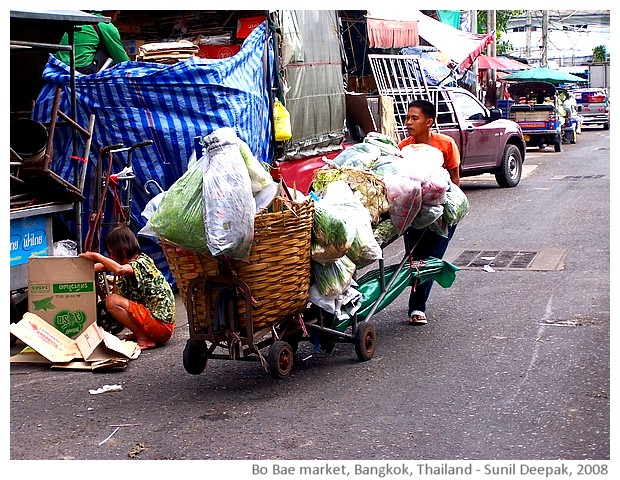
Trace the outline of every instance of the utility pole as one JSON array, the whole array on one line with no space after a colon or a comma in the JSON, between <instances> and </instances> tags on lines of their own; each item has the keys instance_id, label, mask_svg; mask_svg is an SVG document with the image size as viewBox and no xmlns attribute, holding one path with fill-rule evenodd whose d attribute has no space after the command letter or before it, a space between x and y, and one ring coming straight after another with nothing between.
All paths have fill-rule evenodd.
<instances>
[{"instance_id":1,"label":"utility pole","mask_svg":"<svg viewBox=\"0 0 620 480\"><path fill-rule=\"evenodd\" d=\"M527 17L526 24L526 44L525 57L529 62L529 60L531 56L531 38L532 20L531 11L528 10L526 13Z\"/></svg>"},{"instance_id":2,"label":"utility pole","mask_svg":"<svg viewBox=\"0 0 620 480\"><path fill-rule=\"evenodd\" d=\"M478 22L477 21L477 10L470 10L470 32L476 34L478 30L477 29ZM475 92L476 98L480 99L480 93L478 77L478 61L474 62L472 71L475 76L476 82Z\"/></svg>"},{"instance_id":3,"label":"utility pole","mask_svg":"<svg viewBox=\"0 0 620 480\"><path fill-rule=\"evenodd\" d=\"M544 68L548 66L548 11L543 9L542 14L542 53L541 64Z\"/></svg>"},{"instance_id":4,"label":"utility pole","mask_svg":"<svg viewBox=\"0 0 620 480\"><path fill-rule=\"evenodd\" d=\"M496 27L496 10L487 10L487 33L494 33L494 39L491 43L488 48L490 57L496 57L496 40L497 36ZM491 103L496 103L496 98L495 92L497 87L496 86L497 75L495 69L489 69L488 73L487 92L492 91L494 92L490 98L494 101ZM486 97L489 97L488 93ZM496 105L490 105L494 107Z\"/></svg>"}]
</instances>

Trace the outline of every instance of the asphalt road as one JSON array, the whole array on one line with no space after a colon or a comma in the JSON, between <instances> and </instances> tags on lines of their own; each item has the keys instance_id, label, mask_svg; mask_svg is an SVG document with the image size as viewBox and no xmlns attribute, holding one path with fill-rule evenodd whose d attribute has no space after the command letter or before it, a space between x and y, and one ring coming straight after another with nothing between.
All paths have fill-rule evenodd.
<instances>
[{"instance_id":1,"label":"asphalt road","mask_svg":"<svg viewBox=\"0 0 620 480\"><path fill-rule=\"evenodd\" d=\"M280 462L293 468L305 461L316 460L312 465L334 467L342 460L390 465L410 465L416 478L423 476L416 465L429 460L440 468L444 461L498 461L505 470L516 461L571 461L571 469L587 462L606 469L610 451L610 131L585 128L576 145L564 145L563 152L528 150L524 178L516 188L500 189L491 176L485 175L462 180L471 205L470 213L459 226L445 258L454 261L466 250L485 251L538 252L542 260L529 268L486 268L481 265L462 268L452 288L434 287L430 300L428 325L414 328L405 323L406 293L370 319L377 331L377 351L369 362L358 361L352 344L338 344L330 354L315 351L309 342L300 344L291 377L275 380L258 363L210 359L204 373L194 376L184 370L182 356L189 331L181 302L175 335L165 347L144 352L123 371L106 373L54 371L38 366L10 365L10 429L7 455L13 460L246 460L223 463L238 469L235 478L265 477L256 465L268 467L268 476L287 473L261 461ZM148 467L165 474L216 472L221 463L151 462ZM66 462L45 464L44 473L78 470L93 477L115 474L104 464ZM386 265L400 260L403 246L398 241L385 250ZM88 392L106 384L120 384L123 391L92 395ZM343 472L317 471L315 476L338 476ZM347 470L355 478L377 478L356 471Z\"/></svg>"}]
</instances>

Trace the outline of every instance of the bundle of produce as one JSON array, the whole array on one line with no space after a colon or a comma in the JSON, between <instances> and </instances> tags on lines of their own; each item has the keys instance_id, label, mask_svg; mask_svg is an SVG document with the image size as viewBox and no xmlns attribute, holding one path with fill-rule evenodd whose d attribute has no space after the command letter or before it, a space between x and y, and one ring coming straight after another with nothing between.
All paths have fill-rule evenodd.
<instances>
[{"instance_id":1,"label":"bundle of produce","mask_svg":"<svg viewBox=\"0 0 620 480\"><path fill-rule=\"evenodd\" d=\"M381 149L379 147L366 143L361 142L345 149L332 160L332 163L340 167L359 168L370 168L378 160L382 153Z\"/></svg>"},{"instance_id":2,"label":"bundle of produce","mask_svg":"<svg viewBox=\"0 0 620 480\"><path fill-rule=\"evenodd\" d=\"M412 223L415 217L418 213L422 204L422 189L421 182L401 175L390 175L383 178L387 188L387 195L389 207L389 215L399 235L401 235Z\"/></svg>"},{"instance_id":3,"label":"bundle of produce","mask_svg":"<svg viewBox=\"0 0 620 480\"><path fill-rule=\"evenodd\" d=\"M324 264L328 264L346 255L356 235L356 228L350 220L348 209L342 207L338 205L323 201L315 202L314 219L312 231L311 256L312 260Z\"/></svg>"},{"instance_id":4,"label":"bundle of produce","mask_svg":"<svg viewBox=\"0 0 620 480\"><path fill-rule=\"evenodd\" d=\"M203 216L208 248L213 256L224 256L243 261L248 258L253 242L255 210L250 177L244 160L240 152L235 131L228 126L215 131L204 138L207 159L203 171L203 193L204 203Z\"/></svg>"},{"instance_id":5,"label":"bundle of produce","mask_svg":"<svg viewBox=\"0 0 620 480\"><path fill-rule=\"evenodd\" d=\"M157 207L148 220L146 226L160 238L179 246L204 253L208 253L207 243L203 215L203 207L204 203L202 195L203 179L203 166L206 162L206 155L190 164L187 171L176 181L170 187L163 195Z\"/></svg>"},{"instance_id":6,"label":"bundle of produce","mask_svg":"<svg viewBox=\"0 0 620 480\"><path fill-rule=\"evenodd\" d=\"M351 286L356 268L355 264L347 257L345 256L338 259L334 262L328 265L324 265L317 262L311 262L311 276L313 284L321 295L326 296L335 296L341 294Z\"/></svg>"},{"instance_id":7,"label":"bundle of produce","mask_svg":"<svg viewBox=\"0 0 620 480\"><path fill-rule=\"evenodd\" d=\"M379 222L382 215L388 211L389 206L387 198L387 190L383 181L375 174L368 170L344 167L336 168L333 167L317 169L314 174L312 186L314 191L320 195L325 193L328 186L337 181L345 182L356 197L368 211L373 225Z\"/></svg>"},{"instance_id":8,"label":"bundle of produce","mask_svg":"<svg viewBox=\"0 0 620 480\"><path fill-rule=\"evenodd\" d=\"M390 243L395 238L399 235L399 233L394 224L392 220L388 218L379 223L373 230L373 234L379 245L383 247Z\"/></svg>"},{"instance_id":9,"label":"bundle of produce","mask_svg":"<svg viewBox=\"0 0 620 480\"><path fill-rule=\"evenodd\" d=\"M421 181L422 190L422 199L423 203L431 205L439 205L445 203L446 199L446 195L450 182L450 177L447 171L443 166L443 155L439 149L425 144L417 144L404 147L402 151L404 161L401 166L400 174L405 175L412 179Z\"/></svg>"},{"instance_id":10,"label":"bundle of produce","mask_svg":"<svg viewBox=\"0 0 620 480\"><path fill-rule=\"evenodd\" d=\"M437 205L427 204L423 203L418 214L417 214L412 223L412 227L417 229L421 229L426 227L432 224L443 215L444 209L443 205Z\"/></svg>"},{"instance_id":11,"label":"bundle of produce","mask_svg":"<svg viewBox=\"0 0 620 480\"><path fill-rule=\"evenodd\" d=\"M449 226L456 224L466 216L469 211L469 202L467 197L457 184L451 183L446 195L446 201L443 207L444 209L443 218Z\"/></svg>"},{"instance_id":12,"label":"bundle of produce","mask_svg":"<svg viewBox=\"0 0 620 480\"><path fill-rule=\"evenodd\" d=\"M400 156L401 152L396 142L392 138L387 135L376 132L369 132L363 140L363 144L364 143L375 146L380 149L383 155L391 155Z\"/></svg>"},{"instance_id":13,"label":"bundle of produce","mask_svg":"<svg viewBox=\"0 0 620 480\"><path fill-rule=\"evenodd\" d=\"M242 157L247 167L251 183L251 190L254 197L257 212L262 208L266 208L274 199L278 191L278 186L265 166L256 158L248 145L242 140L238 138L236 140Z\"/></svg>"},{"instance_id":14,"label":"bundle of produce","mask_svg":"<svg viewBox=\"0 0 620 480\"><path fill-rule=\"evenodd\" d=\"M382 250L374 235L372 227L369 222L366 222L357 226L355 237L346 255L358 268L362 268L371 264L375 261L382 258Z\"/></svg>"},{"instance_id":15,"label":"bundle of produce","mask_svg":"<svg viewBox=\"0 0 620 480\"><path fill-rule=\"evenodd\" d=\"M354 195L346 182L336 181L328 184L324 197L315 203L315 213L311 251L312 260L327 265L346 255L350 255L352 260L361 264L367 264L381 257L382 252L373 235L370 217L365 207Z\"/></svg>"}]
</instances>

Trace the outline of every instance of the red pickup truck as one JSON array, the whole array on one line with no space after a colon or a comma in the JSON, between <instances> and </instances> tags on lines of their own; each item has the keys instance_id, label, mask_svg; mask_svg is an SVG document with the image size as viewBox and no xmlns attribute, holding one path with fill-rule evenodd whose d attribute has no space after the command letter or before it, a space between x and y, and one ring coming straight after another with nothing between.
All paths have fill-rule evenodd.
<instances>
[{"instance_id":1,"label":"red pickup truck","mask_svg":"<svg viewBox=\"0 0 620 480\"><path fill-rule=\"evenodd\" d=\"M467 177L487 173L494 174L497 182L502 187L514 187L519 183L526 151L526 146L521 129L517 123L502 118L501 109L487 109L475 96L465 89L454 87L428 87L431 98L437 106L437 115L436 124L440 132L451 136L457 143L461 156L460 176ZM282 176L289 186L295 185L297 189L306 193L310 187L314 170L324 165L325 161L320 156L307 159L285 161L281 163ZM340 152L335 152L331 157L335 156Z\"/></svg>"}]
</instances>

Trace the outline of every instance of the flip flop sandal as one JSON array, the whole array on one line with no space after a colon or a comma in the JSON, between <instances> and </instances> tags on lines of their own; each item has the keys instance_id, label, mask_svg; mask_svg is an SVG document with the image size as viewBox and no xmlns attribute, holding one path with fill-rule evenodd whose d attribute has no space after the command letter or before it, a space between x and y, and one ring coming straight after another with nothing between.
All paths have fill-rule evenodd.
<instances>
[{"instance_id":1,"label":"flip flop sandal","mask_svg":"<svg viewBox=\"0 0 620 480\"><path fill-rule=\"evenodd\" d=\"M425 313L417 310L412 312L411 317L408 323L411 325L423 325L427 324L427 319Z\"/></svg>"}]
</instances>

